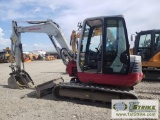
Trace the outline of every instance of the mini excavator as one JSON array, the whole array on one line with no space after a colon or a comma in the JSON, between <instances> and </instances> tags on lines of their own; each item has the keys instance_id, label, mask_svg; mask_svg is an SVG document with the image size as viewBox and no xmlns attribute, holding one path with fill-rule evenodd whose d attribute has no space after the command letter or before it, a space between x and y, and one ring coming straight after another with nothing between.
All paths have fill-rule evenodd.
<instances>
[{"instance_id":1,"label":"mini excavator","mask_svg":"<svg viewBox=\"0 0 160 120\"><path fill-rule=\"evenodd\" d=\"M70 82L64 82L62 78L58 78L36 86L37 97L39 98L47 94L52 93L55 99L64 98L62 97L72 98L85 99L93 101L109 102L113 99L138 99L133 90L133 87L141 81L143 76L141 62L141 57L139 56L129 54L129 44L126 26L125 21L122 15L117 15L115 16L106 16L90 18L85 19L83 22L78 48L78 52L74 53L70 48L64 35L59 25L51 20L41 21L26 21L27 23L33 25L24 27L18 25L16 21L12 21L13 27L12 25L13 31L11 36L12 48L12 55L15 55L16 65L11 64L12 73L10 73L10 77L8 80L8 85L12 88L30 87L30 83L34 84L34 83L30 76L21 66L21 61L23 64L22 51L22 46L20 37L22 33L28 32L45 33L47 34L61 58L63 62L66 66L66 71L71 78ZM60 47L59 47L55 41L59 43Z\"/></svg>"},{"instance_id":2,"label":"mini excavator","mask_svg":"<svg viewBox=\"0 0 160 120\"><path fill-rule=\"evenodd\" d=\"M160 70L160 30L147 30L145 31L137 32L135 38L133 50L133 55L137 55L141 56L142 60L142 70L144 74L144 79L147 80L160 80L160 74L159 76ZM132 34L131 39L133 42L133 36Z\"/></svg>"}]
</instances>

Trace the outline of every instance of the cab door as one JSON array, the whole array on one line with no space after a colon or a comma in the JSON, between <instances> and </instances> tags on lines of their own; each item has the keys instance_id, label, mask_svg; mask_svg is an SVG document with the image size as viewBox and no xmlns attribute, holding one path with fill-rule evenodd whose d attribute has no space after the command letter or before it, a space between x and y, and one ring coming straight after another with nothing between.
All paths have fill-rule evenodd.
<instances>
[{"instance_id":1,"label":"cab door","mask_svg":"<svg viewBox=\"0 0 160 120\"><path fill-rule=\"evenodd\" d=\"M130 64L129 47L128 37L125 23L124 19L121 17L117 18L119 17L113 18L115 17L111 17L109 18L105 18L104 21L104 25L103 32L104 30L103 37L103 60L102 73L109 74L128 74Z\"/></svg>"},{"instance_id":2,"label":"cab door","mask_svg":"<svg viewBox=\"0 0 160 120\"><path fill-rule=\"evenodd\" d=\"M153 51L154 43L152 42L155 42L151 39L154 39L153 36L154 31L146 31L139 33L136 37L135 45L137 49L136 49L134 54L139 55L141 56L142 60L143 61L147 61L153 56L151 56Z\"/></svg>"}]
</instances>

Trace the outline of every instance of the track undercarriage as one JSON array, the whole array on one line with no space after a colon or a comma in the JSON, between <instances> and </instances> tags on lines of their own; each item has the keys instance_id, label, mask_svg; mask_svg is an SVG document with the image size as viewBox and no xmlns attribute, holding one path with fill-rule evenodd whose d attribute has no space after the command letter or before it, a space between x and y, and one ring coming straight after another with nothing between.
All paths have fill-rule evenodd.
<instances>
[{"instance_id":1,"label":"track undercarriage","mask_svg":"<svg viewBox=\"0 0 160 120\"><path fill-rule=\"evenodd\" d=\"M90 100L94 102L94 101L107 102L111 102L112 99L137 99L137 96L136 96L131 88L120 88L112 87L104 85L90 84L78 82L80 81L73 77L71 81L67 83L63 82L62 78L59 79L56 79L47 83L44 83L36 87L37 97L39 98L46 94L51 93L53 94L54 99L69 98L73 99L74 98L82 100ZM48 88L43 87L45 86L47 87L47 84L50 85L51 82L53 83L53 86Z\"/></svg>"},{"instance_id":2,"label":"track undercarriage","mask_svg":"<svg viewBox=\"0 0 160 120\"><path fill-rule=\"evenodd\" d=\"M144 77L143 80L148 81L160 81L160 75L159 72L160 74L160 69L155 69L143 68Z\"/></svg>"}]
</instances>

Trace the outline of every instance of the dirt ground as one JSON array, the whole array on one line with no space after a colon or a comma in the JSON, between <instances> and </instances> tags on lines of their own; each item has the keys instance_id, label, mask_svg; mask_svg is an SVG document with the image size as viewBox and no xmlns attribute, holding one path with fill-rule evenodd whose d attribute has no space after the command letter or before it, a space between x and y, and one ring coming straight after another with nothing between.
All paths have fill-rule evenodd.
<instances>
[{"instance_id":1,"label":"dirt ground","mask_svg":"<svg viewBox=\"0 0 160 120\"><path fill-rule=\"evenodd\" d=\"M111 118L111 108L110 110L111 105L109 104L94 103L90 103L86 101L68 100L66 100L54 101L51 94L44 97L40 99L37 99L36 96L34 88L28 89L21 89L23 90L16 89L12 89L8 88L7 83L11 69L9 67L10 63L1 63L0 66L0 120L45 120L43 119L50 120L110 120ZM33 80L36 86L37 85L42 83L54 78L63 77L65 81L69 81L70 79L67 74L63 74L65 73L65 67L62 62L61 60L55 60L53 61L37 61L26 63L25 64L25 70L29 73ZM156 99L160 100L160 82L142 82L136 86L135 87L135 91L140 99Z\"/></svg>"}]
</instances>

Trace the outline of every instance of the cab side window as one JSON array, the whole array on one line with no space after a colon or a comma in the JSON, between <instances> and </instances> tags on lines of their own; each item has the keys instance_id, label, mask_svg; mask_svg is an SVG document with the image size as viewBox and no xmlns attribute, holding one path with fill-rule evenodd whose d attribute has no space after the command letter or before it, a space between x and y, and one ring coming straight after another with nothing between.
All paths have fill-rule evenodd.
<instances>
[{"instance_id":1,"label":"cab side window","mask_svg":"<svg viewBox=\"0 0 160 120\"><path fill-rule=\"evenodd\" d=\"M159 34L155 34L155 41L154 50L158 50L156 49L160 48L160 32Z\"/></svg>"}]
</instances>

